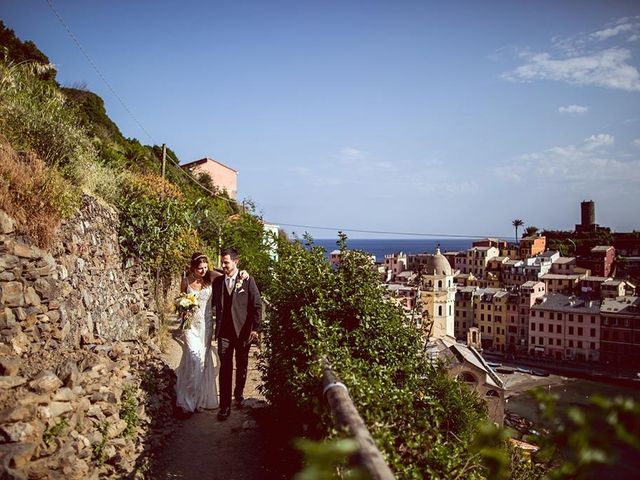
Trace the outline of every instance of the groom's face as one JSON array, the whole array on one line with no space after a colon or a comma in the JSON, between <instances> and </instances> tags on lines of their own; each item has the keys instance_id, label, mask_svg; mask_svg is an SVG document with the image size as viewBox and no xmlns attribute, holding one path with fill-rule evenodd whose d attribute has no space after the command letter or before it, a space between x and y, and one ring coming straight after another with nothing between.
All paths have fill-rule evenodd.
<instances>
[{"instance_id":1,"label":"groom's face","mask_svg":"<svg viewBox=\"0 0 640 480\"><path fill-rule=\"evenodd\" d=\"M224 255L222 258L222 269L226 275L231 276L235 273L236 269L237 269L238 259L234 259L229 255Z\"/></svg>"}]
</instances>

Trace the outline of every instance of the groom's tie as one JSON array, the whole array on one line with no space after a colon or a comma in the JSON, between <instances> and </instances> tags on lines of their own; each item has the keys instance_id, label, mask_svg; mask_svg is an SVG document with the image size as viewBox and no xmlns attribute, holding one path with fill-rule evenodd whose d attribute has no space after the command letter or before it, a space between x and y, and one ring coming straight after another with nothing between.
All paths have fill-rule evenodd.
<instances>
[{"instance_id":1,"label":"groom's tie","mask_svg":"<svg viewBox=\"0 0 640 480\"><path fill-rule=\"evenodd\" d=\"M228 294L231 295L233 288L233 279L232 277L228 277L226 278L227 288Z\"/></svg>"}]
</instances>

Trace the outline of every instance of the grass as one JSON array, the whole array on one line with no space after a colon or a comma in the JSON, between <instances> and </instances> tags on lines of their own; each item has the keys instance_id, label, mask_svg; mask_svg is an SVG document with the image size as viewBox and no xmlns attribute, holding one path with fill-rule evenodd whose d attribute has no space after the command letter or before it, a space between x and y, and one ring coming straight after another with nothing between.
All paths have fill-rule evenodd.
<instances>
[{"instance_id":1,"label":"grass","mask_svg":"<svg viewBox=\"0 0 640 480\"><path fill-rule=\"evenodd\" d=\"M71 186L55 168L48 167L34 153L18 154L7 143L0 139L0 204L5 211L16 220L16 227L19 233L29 235L38 246L45 248L50 245L55 230L62 218L68 216L78 207L80 200L80 193L78 189Z\"/></svg>"}]
</instances>

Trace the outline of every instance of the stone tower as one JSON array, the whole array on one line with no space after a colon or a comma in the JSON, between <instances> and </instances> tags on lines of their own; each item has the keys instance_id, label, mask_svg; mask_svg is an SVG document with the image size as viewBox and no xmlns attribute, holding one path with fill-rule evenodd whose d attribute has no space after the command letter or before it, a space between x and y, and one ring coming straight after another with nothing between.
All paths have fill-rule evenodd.
<instances>
[{"instance_id":1,"label":"stone tower","mask_svg":"<svg viewBox=\"0 0 640 480\"><path fill-rule=\"evenodd\" d=\"M420 284L420 297L422 304L423 320L422 325L426 335L432 340L448 336L454 338L454 314L456 287L454 286L452 269L447 259L440 252L439 247L435 254L427 256L421 273Z\"/></svg>"}]
</instances>

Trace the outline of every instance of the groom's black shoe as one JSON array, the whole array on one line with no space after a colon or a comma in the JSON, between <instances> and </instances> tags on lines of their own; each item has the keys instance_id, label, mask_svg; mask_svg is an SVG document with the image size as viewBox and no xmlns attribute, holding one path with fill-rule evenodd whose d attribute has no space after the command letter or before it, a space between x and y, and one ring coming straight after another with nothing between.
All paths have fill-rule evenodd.
<instances>
[{"instance_id":1,"label":"groom's black shoe","mask_svg":"<svg viewBox=\"0 0 640 480\"><path fill-rule=\"evenodd\" d=\"M225 408L220 408L220 409L217 415L217 420L222 421L226 420L229 416L231 411L230 407L223 407Z\"/></svg>"},{"instance_id":2,"label":"groom's black shoe","mask_svg":"<svg viewBox=\"0 0 640 480\"><path fill-rule=\"evenodd\" d=\"M242 396L241 396L235 399L235 407L239 409L243 407L245 404L245 398Z\"/></svg>"}]
</instances>

